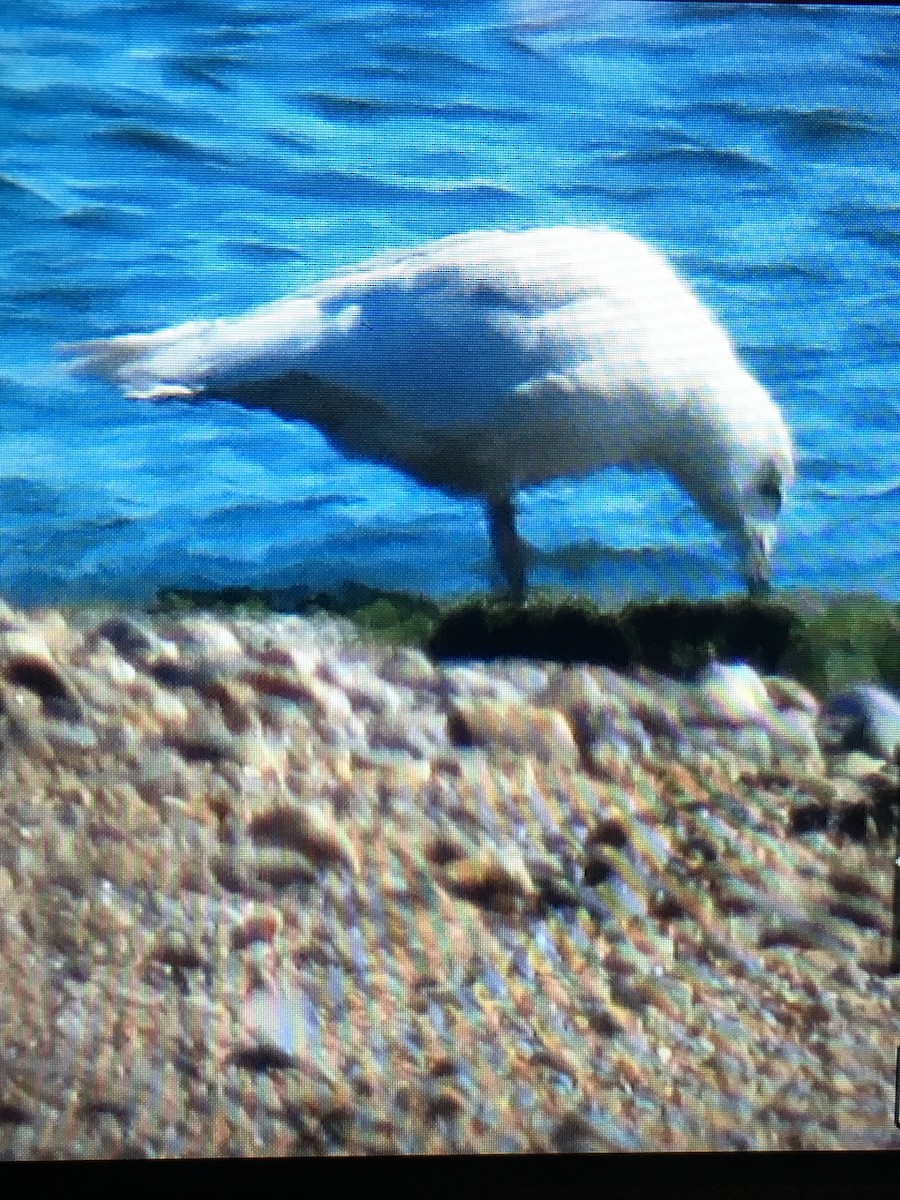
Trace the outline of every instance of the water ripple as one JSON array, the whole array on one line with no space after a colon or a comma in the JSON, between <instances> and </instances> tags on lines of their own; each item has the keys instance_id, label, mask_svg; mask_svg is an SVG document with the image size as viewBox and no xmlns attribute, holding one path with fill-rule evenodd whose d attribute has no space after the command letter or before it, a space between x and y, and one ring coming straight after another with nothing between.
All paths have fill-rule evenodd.
<instances>
[{"instance_id":1,"label":"water ripple","mask_svg":"<svg viewBox=\"0 0 900 1200\"><path fill-rule=\"evenodd\" d=\"M170 158L198 162L223 163L228 161L226 156L206 149L187 138L140 124L127 124L93 132L91 136L92 140L135 149L144 150Z\"/></svg>"},{"instance_id":2,"label":"water ripple","mask_svg":"<svg viewBox=\"0 0 900 1200\"><path fill-rule=\"evenodd\" d=\"M431 117L447 121L486 121L510 124L525 124L533 118L526 110L485 105L467 101L436 103L417 102L381 97L350 96L324 92L312 92L298 95L292 98L304 103L322 115L332 119L349 120L362 120Z\"/></svg>"}]
</instances>

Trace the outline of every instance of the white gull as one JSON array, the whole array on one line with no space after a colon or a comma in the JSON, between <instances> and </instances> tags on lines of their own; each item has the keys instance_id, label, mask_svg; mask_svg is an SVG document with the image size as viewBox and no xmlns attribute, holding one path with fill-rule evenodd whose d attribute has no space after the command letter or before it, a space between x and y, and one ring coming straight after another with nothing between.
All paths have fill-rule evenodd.
<instances>
[{"instance_id":1,"label":"white gull","mask_svg":"<svg viewBox=\"0 0 900 1200\"><path fill-rule=\"evenodd\" d=\"M751 592L767 587L782 503L794 476L794 453L786 423L768 392L743 368L725 331L659 253L629 234L599 228L561 227L515 232L475 232L443 238L413 250L382 256L294 295L233 318L194 321L161 330L63 346L76 357L75 372L116 382L133 398L229 401L311 423L345 454L391 465L429 486L484 499L492 542L512 596L522 597L525 586L525 552L515 527L514 497L519 489L555 478L585 476L609 465L661 468L682 485L708 519L724 531L739 554Z\"/></svg>"}]
</instances>

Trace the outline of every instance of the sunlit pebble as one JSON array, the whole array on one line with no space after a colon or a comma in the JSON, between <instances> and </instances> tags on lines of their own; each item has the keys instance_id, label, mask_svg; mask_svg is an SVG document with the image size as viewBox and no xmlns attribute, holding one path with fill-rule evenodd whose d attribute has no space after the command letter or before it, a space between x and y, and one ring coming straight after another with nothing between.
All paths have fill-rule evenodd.
<instances>
[{"instance_id":1,"label":"sunlit pebble","mask_svg":"<svg viewBox=\"0 0 900 1200\"><path fill-rule=\"evenodd\" d=\"M402 703L400 694L396 688L379 677L368 662L343 662L338 659L323 662L321 673L324 679L339 688L353 706L362 705L375 711L389 715L395 714L400 711Z\"/></svg>"},{"instance_id":2,"label":"sunlit pebble","mask_svg":"<svg viewBox=\"0 0 900 1200\"><path fill-rule=\"evenodd\" d=\"M551 672L545 665L519 660L514 660L493 665L493 672L499 678L507 682L515 688L520 698L533 702L534 697L546 688Z\"/></svg>"},{"instance_id":3,"label":"sunlit pebble","mask_svg":"<svg viewBox=\"0 0 900 1200\"><path fill-rule=\"evenodd\" d=\"M248 823L251 837L258 841L307 854L316 861L342 862L358 874L360 866L356 851L346 830L340 826L327 806L308 802L295 802L266 807L254 812Z\"/></svg>"},{"instance_id":4,"label":"sunlit pebble","mask_svg":"<svg viewBox=\"0 0 900 1200\"><path fill-rule=\"evenodd\" d=\"M128 616L121 615L108 618L101 622L85 635L85 643L92 646L102 639L109 643L120 654L130 661L143 665L169 654L177 658L178 649L176 644L165 640L152 628L147 620L142 621Z\"/></svg>"},{"instance_id":5,"label":"sunlit pebble","mask_svg":"<svg viewBox=\"0 0 900 1200\"><path fill-rule=\"evenodd\" d=\"M240 1038L234 1049L248 1054L259 1053L263 1062L282 1067L296 1064L299 1059L305 1056L306 1036L302 995L277 978L277 969L270 955L264 953L262 957L250 960L242 1008L242 1026Z\"/></svg>"},{"instance_id":6,"label":"sunlit pebble","mask_svg":"<svg viewBox=\"0 0 900 1200\"><path fill-rule=\"evenodd\" d=\"M491 845L484 846L473 856L450 861L446 868L447 875L457 887L466 892L490 887L495 893L511 898L528 899L536 893L536 888L520 851L512 843L506 843L502 848Z\"/></svg>"},{"instance_id":7,"label":"sunlit pebble","mask_svg":"<svg viewBox=\"0 0 900 1200\"><path fill-rule=\"evenodd\" d=\"M352 726L356 721L356 715L350 699L340 688L320 678L311 678L303 681L303 685L316 705L321 715L329 726Z\"/></svg>"},{"instance_id":8,"label":"sunlit pebble","mask_svg":"<svg viewBox=\"0 0 900 1200\"><path fill-rule=\"evenodd\" d=\"M255 731L242 736L240 744L240 757L243 764L243 774L248 781L255 777L267 784L276 783L283 787L287 761L287 750L282 738Z\"/></svg>"},{"instance_id":9,"label":"sunlit pebble","mask_svg":"<svg viewBox=\"0 0 900 1200\"><path fill-rule=\"evenodd\" d=\"M775 736L773 747L776 757L794 759L803 764L806 770L815 773L825 771L825 763L816 733L814 717L806 711L798 709L789 709L779 712L777 721L771 727Z\"/></svg>"},{"instance_id":10,"label":"sunlit pebble","mask_svg":"<svg viewBox=\"0 0 900 1200\"><path fill-rule=\"evenodd\" d=\"M52 666L54 661L46 640L41 634L31 630L14 629L0 634L0 654L7 659L31 659Z\"/></svg>"},{"instance_id":11,"label":"sunlit pebble","mask_svg":"<svg viewBox=\"0 0 900 1200\"><path fill-rule=\"evenodd\" d=\"M875 776L891 784L896 783L896 769L893 763L886 767L885 758L880 754L872 755L865 751L843 751L837 760L832 759L828 766L835 774L833 782L838 789L844 784L850 788L846 797L838 790L839 797L857 800L861 799L859 788L862 783L871 781Z\"/></svg>"},{"instance_id":12,"label":"sunlit pebble","mask_svg":"<svg viewBox=\"0 0 900 1200\"><path fill-rule=\"evenodd\" d=\"M402 710L395 715L378 714L369 731L369 744L373 751L403 751L421 760L427 760L428 756L438 751L450 749L450 742L447 733L447 719L445 714L424 712L411 717L407 710Z\"/></svg>"},{"instance_id":13,"label":"sunlit pebble","mask_svg":"<svg viewBox=\"0 0 900 1200\"><path fill-rule=\"evenodd\" d=\"M392 653L386 660L382 668L382 676L387 682L406 686L413 689L434 689L440 686L441 677L434 663L421 650L409 648L400 648Z\"/></svg>"},{"instance_id":14,"label":"sunlit pebble","mask_svg":"<svg viewBox=\"0 0 900 1200\"><path fill-rule=\"evenodd\" d=\"M137 674L135 667L125 659L116 653L113 647L107 644L106 649L98 652L92 656L88 665L93 671L104 674L113 686L121 687L134 681Z\"/></svg>"},{"instance_id":15,"label":"sunlit pebble","mask_svg":"<svg viewBox=\"0 0 900 1200\"><path fill-rule=\"evenodd\" d=\"M776 708L782 711L796 710L812 717L817 717L821 706L817 698L809 691L796 681L778 676L767 676L762 679L769 698Z\"/></svg>"},{"instance_id":16,"label":"sunlit pebble","mask_svg":"<svg viewBox=\"0 0 900 1200\"><path fill-rule=\"evenodd\" d=\"M705 703L711 716L724 718L735 723L748 722L757 722L768 717L772 711L772 705L762 679L753 668L745 664L731 664L711 663L701 672L697 680L697 698L701 705Z\"/></svg>"},{"instance_id":17,"label":"sunlit pebble","mask_svg":"<svg viewBox=\"0 0 900 1200\"><path fill-rule=\"evenodd\" d=\"M771 766L773 756L771 739L765 730L760 728L746 727L725 731L723 737L724 746L741 759L761 768L767 768Z\"/></svg>"},{"instance_id":18,"label":"sunlit pebble","mask_svg":"<svg viewBox=\"0 0 900 1200\"><path fill-rule=\"evenodd\" d=\"M654 740L661 737L679 743L685 743L684 723L671 714L672 702L658 701L648 702L645 695L647 689L640 686L630 701L621 689L608 689L591 678L586 668L559 673L535 699L537 705L553 705L566 713L577 736L589 744L592 755L612 748L621 753L643 755L651 752Z\"/></svg>"},{"instance_id":19,"label":"sunlit pebble","mask_svg":"<svg viewBox=\"0 0 900 1200\"><path fill-rule=\"evenodd\" d=\"M323 661L322 654L318 650L304 646L285 646L288 659L287 665L302 678L308 678L314 676L319 670Z\"/></svg>"},{"instance_id":20,"label":"sunlit pebble","mask_svg":"<svg viewBox=\"0 0 900 1200\"><path fill-rule=\"evenodd\" d=\"M900 751L900 700L884 689L872 684L858 684L830 698L823 707L820 718L821 737L829 750L862 751L890 760Z\"/></svg>"},{"instance_id":21,"label":"sunlit pebble","mask_svg":"<svg viewBox=\"0 0 900 1200\"><path fill-rule=\"evenodd\" d=\"M552 708L536 708L503 700L480 698L469 700L460 699L452 702L448 720L456 731L456 736L464 740L466 744L498 749L517 755L532 754L543 761L560 761L575 767L581 759L571 728L561 712Z\"/></svg>"},{"instance_id":22,"label":"sunlit pebble","mask_svg":"<svg viewBox=\"0 0 900 1200\"><path fill-rule=\"evenodd\" d=\"M443 673L451 694L463 700L485 699L513 703L520 701L517 689L510 683L496 676L483 668L452 665L444 668Z\"/></svg>"},{"instance_id":23,"label":"sunlit pebble","mask_svg":"<svg viewBox=\"0 0 900 1200\"><path fill-rule=\"evenodd\" d=\"M747 664L725 664L713 663L702 672L691 694L686 689L683 713L690 740L695 744L711 748L714 741L721 740L723 745L760 766L767 766L775 760L798 760L807 764L811 769L824 767L811 709L817 708L816 700L803 690L775 689ZM706 735L701 730L709 721L715 726ZM695 722L699 728L689 729Z\"/></svg>"},{"instance_id":24,"label":"sunlit pebble","mask_svg":"<svg viewBox=\"0 0 900 1200\"><path fill-rule=\"evenodd\" d=\"M84 725L75 725L62 721L53 721L47 720L44 726L44 736L57 753L68 759L73 753L76 757L87 751L91 750L97 746L98 740L96 733L89 727Z\"/></svg>"},{"instance_id":25,"label":"sunlit pebble","mask_svg":"<svg viewBox=\"0 0 900 1200\"><path fill-rule=\"evenodd\" d=\"M281 913L276 907L256 905L248 902L245 906L240 922L232 931L232 946L236 949L243 949L255 942L261 942L272 945L281 931L283 924L283 918Z\"/></svg>"},{"instance_id":26,"label":"sunlit pebble","mask_svg":"<svg viewBox=\"0 0 900 1200\"><path fill-rule=\"evenodd\" d=\"M150 703L151 710L166 724L178 724L186 721L188 713L187 704L177 695L161 687L154 689Z\"/></svg>"},{"instance_id":27,"label":"sunlit pebble","mask_svg":"<svg viewBox=\"0 0 900 1200\"><path fill-rule=\"evenodd\" d=\"M244 649L234 633L222 622L211 619L193 618L183 620L168 629L169 639L178 644L193 658L214 665L225 665L244 658Z\"/></svg>"}]
</instances>

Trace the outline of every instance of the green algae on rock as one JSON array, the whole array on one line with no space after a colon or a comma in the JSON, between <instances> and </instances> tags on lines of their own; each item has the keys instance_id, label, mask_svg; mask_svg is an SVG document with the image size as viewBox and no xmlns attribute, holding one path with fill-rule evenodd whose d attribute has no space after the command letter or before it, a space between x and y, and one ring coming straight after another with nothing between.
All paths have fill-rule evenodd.
<instances>
[{"instance_id":1,"label":"green algae on rock","mask_svg":"<svg viewBox=\"0 0 900 1200\"><path fill-rule=\"evenodd\" d=\"M873 594L825 595L802 591L779 593L764 599L737 597L711 601L662 600L628 604L618 611L607 612L589 600L570 598L557 592L535 592L523 605L488 596L439 603L424 596L346 583L330 592L299 586L288 588L162 589L153 610L172 614L197 610L236 615L320 612L343 616L381 642L425 648L434 660L523 658L570 663L596 663L620 669L642 666L681 678L690 677L713 661L743 661L766 673L790 676L821 697L850 684L869 681L900 690L900 606Z\"/></svg>"}]
</instances>

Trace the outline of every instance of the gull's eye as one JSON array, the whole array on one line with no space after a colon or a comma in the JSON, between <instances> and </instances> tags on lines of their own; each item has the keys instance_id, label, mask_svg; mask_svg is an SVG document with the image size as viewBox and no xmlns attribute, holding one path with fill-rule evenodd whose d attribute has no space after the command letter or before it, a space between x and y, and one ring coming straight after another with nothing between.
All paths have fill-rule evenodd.
<instances>
[{"instance_id":1,"label":"gull's eye","mask_svg":"<svg viewBox=\"0 0 900 1200\"><path fill-rule=\"evenodd\" d=\"M768 463L758 478L756 487L757 493L762 499L776 508L780 508L783 498L783 487L781 475L774 463Z\"/></svg>"}]
</instances>

